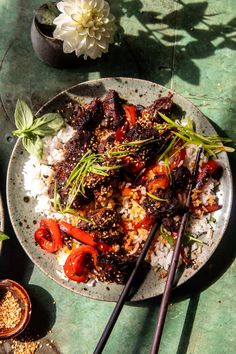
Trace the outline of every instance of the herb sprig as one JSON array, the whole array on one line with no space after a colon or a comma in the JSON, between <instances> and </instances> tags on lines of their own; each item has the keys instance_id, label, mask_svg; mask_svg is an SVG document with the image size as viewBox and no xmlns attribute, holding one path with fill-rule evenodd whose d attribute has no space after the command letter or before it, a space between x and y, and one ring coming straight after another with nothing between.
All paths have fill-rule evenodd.
<instances>
[{"instance_id":1,"label":"herb sprig","mask_svg":"<svg viewBox=\"0 0 236 354\"><path fill-rule=\"evenodd\" d=\"M76 165L72 171L70 175L66 184L66 187L71 187L67 200L66 209L69 209L73 203L77 195L80 194L86 198L85 191L85 178L88 173L91 173L103 176L109 176L109 171L119 169L125 165L123 164L110 166L105 164L106 162L101 154L97 154L93 153L89 148Z\"/></svg>"},{"instance_id":2,"label":"herb sprig","mask_svg":"<svg viewBox=\"0 0 236 354\"><path fill-rule=\"evenodd\" d=\"M13 131L13 135L17 136L22 139L22 143L24 147L28 152L36 157L36 158L41 159L43 154L43 143L42 138L46 136L53 135L63 127L65 123L63 117L58 113L48 113L36 118L27 104L22 100L18 99L17 102L14 115L15 119L15 123L17 130Z\"/></svg>"},{"instance_id":3,"label":"herb sprig","mask_svg":"<svg viewBox=\"0 0 236 354\"><path fill-rule=\"evenodd\" d=\"M0 241L4 241L5 240L10 239L9 236L8 236L2 232L0 232Z\"/></svg>"},{"instance_id":4,"label":"herb sprig","mask_svg":"<svg viewBox=\"0 0 236 354\"><path fill-rule=\"evenodd\" d=\"M195 132L193 128L193 123L191 119L188 119L186 126L183 126L174 121L163 114L159 112L160 116L168 123L171 128L177 128L178 132L173 130L173 132L176 136L189 144L193 144L202 146L209 156L216 156L218 153L223 151L228 152L232 152L235 150L232 148L224 145L221 143L227 143L232 141L232 139L219 137L218 135L209 135L209 136L201 134Z\"/></svg>"},{"instance_id":5,"label":"herb sprig","mask_svg":"<svg viewBox=\"0 0 236 354\"><path fill-rule=\"evenodd\" d=\"M167 202L169 200L160 198L149 192L146 192L146 195L153 199L157 201L163 202Z\"/></svg>"},{"instance_id":6,"label":"herb sprig","mask_svg":"<svg viewBox=\"0 0 236 354\"><path fill-rule=\"evenodd\" d=\"M118 144L113 148L105 152L103 155L94 153L89 149L87 151L82 157L71 172L65 187L71 187L69 191L67 202L65 209L67 210L70 209L77 195L80 194L85 197L85 178L88 173L91 173L103 176L109 176L109 171L119 169L125 166L125 164L119 164L111 166L107 164L106 158L117 158L118 160L131 154L142 148L148 144L155 142L158 139L150 138L142 140L136 140L131 142Z\"/></svg>"}]
</instances>

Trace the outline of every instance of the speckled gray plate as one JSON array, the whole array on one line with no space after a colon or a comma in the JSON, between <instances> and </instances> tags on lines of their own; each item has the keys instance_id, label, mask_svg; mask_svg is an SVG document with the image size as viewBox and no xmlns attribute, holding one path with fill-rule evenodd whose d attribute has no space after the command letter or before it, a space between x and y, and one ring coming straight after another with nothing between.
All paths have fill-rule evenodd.
<instances>
[{"instance_id":1,"label":"speckled gray plate","mask_svg":"<svg viewBox=\"0 0 236 354\"><path fill-rule=\"evenodd\" d=\"M22 173L23 166L28 157L28 153L24 150L20 141L18 141L13 151L9 165L7 181L7 193L8 205L12 223L16 234L22 246L35 264L52 279L63 286L79 294L101 300L112 301L116 301L122 289L121 285L97 283L94 287L83 284L63 280L58 274L59 267L54 256L46 253L36 246L34 240L34 232L37 227L35 224L39 219L39 215L34 212L35 204L35 200L31 199L26 202ZM62 92L43 106L39 112L40 114L52 111L61 107L67 102L71 100L81 100L87 102L97 96L103 97L108 89L114 89L118 91L122 97L128 100L129 102L146 106L152 103L155 99L161 95L165 95L171 91L157 84L137 79L125 78L108 78L82 83L77 85L67 90ZM198 263L196 269L185 270L177 284L181 284L194 275L210 257L218 245L225 231L230 215L232 199L232 180L230 168L226 153L221 153L218 157L220 162L224 169L224 174L221 181L220 202L224 207L215 213L216 222L212 245L206 248L206 255L205 259ZM198 131L212 134L216 133L213 127L200 111L190 102L179 95L173 92L173 99L175 103L181 107L185 115L194 119ZM158 275L150 270L145 277L138 290L132 297L132 301L140 300L150 298L158 295L162 293L164 288L165 280L158 279Z\"/></svg>"}]
</instances>

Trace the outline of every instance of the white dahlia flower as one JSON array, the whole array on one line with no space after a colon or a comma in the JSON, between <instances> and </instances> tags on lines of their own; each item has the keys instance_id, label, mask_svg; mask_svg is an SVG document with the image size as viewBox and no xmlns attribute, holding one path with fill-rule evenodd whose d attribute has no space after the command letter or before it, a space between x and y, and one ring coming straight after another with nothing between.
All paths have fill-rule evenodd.
<instances>
[{"instance_id":1,"label":"white dahlia flower","mask_svg":"<svg viewBox=\"0 0 236 354\"><path fill-rule=\"evenodd\" d=\"M83 55L86 60L88 56L93 59L101 57L102 53L108 52L109 44L114 42L114 34L116 29L115 18L110 12L109 4L103 0L65 0L58 3L57 6L61 13L54 21L56 28L53 34L54 38L58 39L63 41L63 52L72 54L73 50L78 57Z\"/></svg>"}]
</instances>

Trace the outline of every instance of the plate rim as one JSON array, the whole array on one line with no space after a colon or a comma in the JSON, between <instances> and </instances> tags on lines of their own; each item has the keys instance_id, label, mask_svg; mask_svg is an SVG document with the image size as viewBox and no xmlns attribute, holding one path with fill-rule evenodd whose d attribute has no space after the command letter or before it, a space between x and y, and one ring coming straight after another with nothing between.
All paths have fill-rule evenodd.
<instances>
[{"instance_id":1,"label":"plate rim","mask_svg":"<svg viewBox=\"0 0 236 354\"><path fill-rule=\"evenodd\" d=\"M7 170L6 189L7 204L10 218L15 234L24 250L32 262L49 278L61 286L79 295L80 295L101 301L115 302L116 300L98 297L93 293L88 295L80 293L72 287L70 287L70 283L61 282L50 274L37 262L32 254L22 242L21 237L19 237L16 225L11 208L10 197L10 192L9 188L10 184L10 175L13 158L21 143L21 139L19 137L15 144L10 157ZM137 78L123 77L107 77L81 82L61 91L52 97L37 110L35 116L39 115L41 111L57 98L81 85L90 85L95 83L97 84L102 81L118 80L128 81L144 82L150 85L158 86L160 90L166 91L182 98L192 105L198 113L207 120L210 126L216 131L210 120L207 117L193 102L173 90L154 82L147 80ZM233 197L233 187L232 172L228 156L226 152L223 152L226 165L228 166L227 171L230 183L228 196L227 209L226 208L227 217L225 220L221 235L211 249L206 261L199 265L190 277L181 277L176 287L178 287L194 277L212 256L218 247L227 229L230 219L232 209ZM134 302L151 299L162 294L162 292L155 295L145 297L131 298L130 301ZM0 244L0 252L1 250L1 242ZM112 283L107 285L112 285Z\"/></svg>"}]
</instances>

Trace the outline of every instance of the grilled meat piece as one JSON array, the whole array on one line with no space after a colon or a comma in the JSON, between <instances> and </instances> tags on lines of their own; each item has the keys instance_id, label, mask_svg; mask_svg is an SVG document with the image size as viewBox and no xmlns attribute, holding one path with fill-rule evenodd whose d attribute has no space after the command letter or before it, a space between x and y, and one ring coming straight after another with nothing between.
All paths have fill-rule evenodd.
<instances>
[{"instance_id":1,"label":"grilled meat piece","mask_svg":"<svg viewBox=\"0 0 236 354\"><path fill-rule=\"evenodd\" d=\"M112 227L109 229L99 230L95 230L95 238L94 236L95 241L99 241L104 242L108 244L112 244L113 244L113 246L115 241L118 245L122 239L124 235L122 231L116 227Z\"/></svg>"},{"instance_id":2,"label":"grilled meat piece","mask_svg":"<svg viewBox=\"0 0 236 354\"><path fill-rule=\"evenodd\" d=\"M111 149L114 145L115 137L115 132L111 130L107 129L104 129L104 127L98 126L95 131L95 136L97 144L97 149L98 153L103 153L107 150Z\"/></svg>"},{"instance_id":3,"label":"grilled meat piece","mask_svg":"<svg viewBox=\"0 0 236 354\"><path fill-rule=\"evenodd\" d=\"M136 259L135 257L127 256L122 254L114 253L107 253L98 256L96 265L98 270L98 276L101 281L110 282L114 282L120 284L124 284L135 265Z\"/></svg>"},{"instance_id":4,"label":"grilled meat piece","mask_svg":"<svg viewBox=\"0 0 236 354\"><path fill-rule=\"evenodd\" d=\"M126 171L132 173L139 173L142 168L145 167L148 162L155 156L156 156L159 150L162 145L162 138L159 139L159 134L157 130L151 127L147 127L143 126L139 123L137 123L126 133L125 138L125 142L139 141L153 138L154 141L150 140L147 144L141 145L136 144L133 148L133 153L130 153L128 157L123 161L129 165L123 169ZM132 146L128 149L131 150Z\"/></svg>"},{"instance_id":5,"label":"grilled meat piece","mask_svg":"<svg viewBox=\"0 0 236 354\"><path fill-rule=\"evenodd\" d=\"M115 209L101 208L89 213L88 217L93 223L95 228L98 229L102 230L107 229L113 226L114 227L118 223L119 219L118 215Z\"/></svg>"},{"instance_id":6,"label":"grilled meat piece","mask_svg":"<svg viewBox=\"0 0 236 354\"><path fill-rule=\"evenodd\" d=\"M64 161L62 162L64 165L64 162L74 163L74 164L78 162L87 149L90 144L92 134L88 131L87 131L82 134L77 133L66 143L65 152L66 150Z\"/></svg>"},{"instance_id":7,"label":"grilled meat piece","mask_svg":"<svg viewBox=\"0 0 236 354\"><path fill-rule=\"evenodd\" d=\"M70 119L68 123L74 128L81 132L89 131L93 131L96 126L100 123L103 117L103 112L102 103L100 99L96 98L88 104L85 109L78 106L75 108L71 119Z\"/></svg>"},{"instance_id":8,"label":"grilled meat piece","mask_svg":"<svg viewBox=\"0 0 236 354\"><path fill-rule=\"evenodd\" d=\"M190 180L191 174L188 168L184 166L179 166L181 167L177 167L172 170L171 174L172 188L180 189L184 188L185 190Z\"/></svg>"},{"instance_id":9,"label":"grilled meat piece","mask_svg":"<svg viewBox=\"0 0 236 354\"><path fill-rule=\"evenodd\" d=\"M181 211L182 208L180 204L178 199L172 190L169 189L165 190L160 189L156 192L152 194L161 199L163 199L166 201L161 201L155 200L155 199L148 196L147 195L142 204L143 206L149 214L156 218L161 219L164 217L166 217L174 215Z\"/></svg>"},{"instance_id":10,"label":"grilled meat piece","mask_svg":"<svg viewBox=\"0 0 236 354\"><path fill-rule=\"evenodd\" d=\"M156 100L153 104L146 108L146 110L155 122L159 123L163 122L163 121L158 112L159 112L168 116L171 114L173 106L173 102L170 95L166 97L162 97Z\"/></svg>"},{"instance_id":11,"label":"grilled meat piece","mask_svg":"<svg viewBox=\"0 0 236 354\"><path fill-rule=\"evenodd\" d=\"M84 183L86 190L91 190L93 191L95 189L100 188L100 186L109 184L111 182L111 178L114 179L119 175L119 170L117 169L112 170L106 171L107 175L101 175L93 173L87 173L87 174L84 179Z\"/></svg>"},{"instance_id":12,"label":"grilled meat piece","mask_svg":"<svg viewBox=\"0 0 236 354\"><path fill-rule=\"evenodd\" d=\"M143 140L151 138L153 138L157 139L159 136L158 131L155 129L151 127L145 127L140 124L141 123L137 123L126 133L125 138L127 140L130 142L130 141Z\"/></svg>"},{"instance_id":13,"label":"grilled meat piece","mask_svg":"<svg viewBox=\"0 0 236 354\"><path fill-rule=\"evenodd\" d=\"M152 104L148 107L146 108L142 111L142 115L139 120L140 120L143 125L149 126L153 126L154 123L165 123L159 114L159 112L167 116L170 116L172 112L173 108L174 105L170 95L166 97L162 97L158 99Z\"/></svg>"},{"instance_id":14,"label":"grilled meat piece","mask_svg":"<svg viewBox=\"0 0 236 354\"><path fill-rule=\"evenodd\" d=\"M122 106L122 105L125 101L120 98L117 92L113 90L109 90L104 99L103 102L104 118L105 116L104 122L103 120L102 125L115 130L123 124L125 118L124 115L124 110Z\"/></svg>"},{"instance_id":15,"label":"grilled meat piece","mask_svg":"<svg viewBox=\"0 0 236 354\"><path fill-rule=\"evenodd\" d=\"M101 185L99 188L94 190L94 194L96 203L96 206L100 207L107 207L109 203L114 192L115 185L114 187L113 185L113 181L111 181L112 182L108 185ZM115 178L114 182L116 182L117 184L117 180Z\"/></svg>"}]
</instances>

